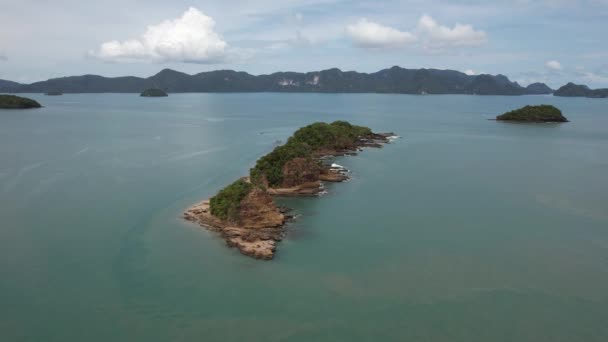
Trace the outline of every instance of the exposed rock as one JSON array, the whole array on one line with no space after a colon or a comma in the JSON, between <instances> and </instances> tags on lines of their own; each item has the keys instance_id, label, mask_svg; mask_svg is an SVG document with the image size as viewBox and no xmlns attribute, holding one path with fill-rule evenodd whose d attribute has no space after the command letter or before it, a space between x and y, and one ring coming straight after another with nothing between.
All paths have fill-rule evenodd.
<instances>
[{"instance_id":1,"label":"exposed rock","mask_svg":"<svg viewBox=\"0 0 608 342\"><path fill-rule=\"evenodd\" d=\"M323 123L316 123L298 130L286 145L277 147L270 153L258 160L256 167L251 169L250 176L238 180L223 189L209 201L202 202L188 209L184 214L184 218L220 232L229 246L238 248L241 253L258 259L272 259L276 250L277 242L282 240L286 220L294 219L294 215L285 215L290 209L275 206L272 196L296 197L301 196L316 196L324 190L322 182L341 182L349 179L348 170L337 164L328 165L325 159L337 156L354 155L364 147L380 148L396 136L392 133L372 133L368 127L354 126L347 122L337 121L330 125Z\"/></svg>"},{"instance_id":2,"label":"exposed rock","mask_svg":"<svg viewBox=\"0 0 608 342\"><path fill-rule=\"evenodd\" d=\"M318 161L311 158L295 158L286 163L283 168L283 181L282 188L290 188L302 184L314 182L318 180L321 173L321 168Z\"/></svg>"},{"instance_id":3,"label":"exposed rock","mask_svg":"<svg viewBox=\"0 0 608 342\"><path fill-rule=\"evenodd\" d=\"M342 182L349 179L348 174L347 176L346 171L340 169L334 168L325 168L321 173L319 177L319 180L327 182Z\"/></svg>"},{"instance_id":4,"label":"exposed rock","mask_svg":"<svg viewBox=\"0 0 608 342\"><path fill-rule=\"evenodd\" d=\"M282 226L284 222L284 216L275 205L272 198L269 194L258 188L254 188L241 203L240 215L241 221L240 226L250 229L270 228L274 228Z\"/></svg>"},{"instance_id":5,"label":"exposed rock","mask_svg":"<svg viewBox=\"0 0 608 342\"><path fill-rule=\"evenodd\" d=\"M285 217L274 204L271 196L259 189L255 189L242 201L241 212L241 223L237 225L217 218L210 213L209 201L204 201L189 208L184 214L185 219L197 223L211 230L219 232L225 240L228 246L237 248L241 253L255 258L267 260L272 259L276 250L276 243L282 239Z\"/></svg>"},{"instance_id":6,"label":"exposed rock","mask_svg":"<svg viewBox=\"0 0 608 342\"><path fill-rule=\"evenodd\" d=\"M316 179L316 181L304 183L299 185L287 188L268 188L267 190L268 194L275 196L284 197L306 197L315 196L319 194L322 190L322 186L320 181Z\"/></svg>"}]
</instances>

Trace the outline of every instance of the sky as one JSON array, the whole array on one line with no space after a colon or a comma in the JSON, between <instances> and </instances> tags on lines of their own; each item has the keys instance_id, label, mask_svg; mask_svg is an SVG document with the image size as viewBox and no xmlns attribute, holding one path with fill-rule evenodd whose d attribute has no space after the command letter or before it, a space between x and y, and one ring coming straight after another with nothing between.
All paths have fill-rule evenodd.
<instances>
[{"instance_id":1,"label":"sky","mask_svg":"<svg viewBox=\"0 0 608 342\"><path fill-rule=\"evenodd\" d=\"M542 81L555 88L571 81L588 85L593 88L608 87L608 0L500 0L490 1L468 0L361 1L339 0L171 0L110 0L98 1L68 0L0 0L0 78L25 83L72 75L95 74L112 77L129 75L148 77L167 67L190 74L219 69L233 69L258 75L281 71L316 71L335 67L362 72L373 72L396 65L407 68L430 68L459 70L468 74L502 74L523 85Z\"/></svg>"}]
</instances>

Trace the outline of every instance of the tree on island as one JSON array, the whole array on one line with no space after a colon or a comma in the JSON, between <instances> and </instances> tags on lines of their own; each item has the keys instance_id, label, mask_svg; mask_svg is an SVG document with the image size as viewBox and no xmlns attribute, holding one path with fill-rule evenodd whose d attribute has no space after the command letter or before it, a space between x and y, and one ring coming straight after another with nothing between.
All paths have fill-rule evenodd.
<instances>
[{"instance_id":1,"label":"tree on island","mask_svg":"<svg viewBox=\"0 0 608 342\"><path fill-rule=\"evenodd\" d=\"M21 109L36 108L40 108L41 106L37 101L27 98L11 95L0 95L0 109Z\"/></svg>"},{"instance_id":2,"label":"tree on island","mask_svg":"<svg viewBox=\"0 0 608 342\"><path fill-rule=\"evenodd\" d=\"M559 109L551 105L538 105L536 106L528 106L497 116L495 120L502 121L534 122L568 122L568 120L564 117Z\"/></svg>"}]
</instances>

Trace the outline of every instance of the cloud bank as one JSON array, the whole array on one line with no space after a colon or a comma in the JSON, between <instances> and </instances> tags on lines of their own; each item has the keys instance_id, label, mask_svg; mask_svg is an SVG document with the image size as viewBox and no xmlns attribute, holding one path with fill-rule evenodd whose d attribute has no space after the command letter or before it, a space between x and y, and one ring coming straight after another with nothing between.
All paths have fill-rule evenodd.
<instances>
[{"instance_id":1,"label":"cloud bank","mask_svg":"<svg viewBox=\"0 0 608 342\"><path fill-rule=\"evenodd\" d=\"M457 24L452 28L441 25L431 17L427 15L423 15L419 20L413 33L408 31L401 31L394 28L370 21L364 18L359 20L357 23L347 26L346 30L347 34L356 46L364 48L393 48L406 46L416 42L420 41L423 48L427 49L438 50L451 47L467 47L483 45L487 42L487 34L483 31L474 29L472 25Z\"/></svg>"},{"instance_id":2,"label":"cloud bank","mask_svg":"<svg viewBox=\"0 0 608 342\"><path fill-rule=\"evenodd\" d=\"M215 20L195 8L191 7L179 18L172 20L167 20L157 25L148 26L146 31L140 39L121 41L115 40L103 43L97 51L90 54L102 60L117 62L149 60L160 62L209 63L216 63L222 61L225 57L228 45L215 30Z\"/></svg>"},{"instance_id":3,"label":"cloud bank","mask_svg":"<svg viewBox=\"0 0 608 342\"><path fill-rule=\"evenodd\" d=\"M346 28L347 33L356 45L366 48L389 48L402 47L414 42L418 39L409 32L400 31L394 28L381 25L363 18L359 20L356 24L350 25Z\"/></svg>"}]
</instances>

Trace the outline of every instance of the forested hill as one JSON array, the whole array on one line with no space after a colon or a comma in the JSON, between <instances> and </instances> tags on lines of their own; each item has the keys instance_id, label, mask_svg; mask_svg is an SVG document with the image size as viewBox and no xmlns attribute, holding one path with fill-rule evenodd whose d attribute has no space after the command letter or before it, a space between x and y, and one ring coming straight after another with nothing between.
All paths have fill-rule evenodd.
<instances>
[{"instance_id":1,"label":"forested hill","mask_svg":"<svg viewBox=\"0 0 608 342\"><path fill-rule=\"evenodd\" d=\"M335 68L321 71L304 73L292 72L279 72L268 75L255 76L247 73L230 70L220 70L190 75L169 69L165 69L153 76L146 78L133 77L129 76L112 78L90 75L57 78L30 84L0 83L0 92L33 93L43 93L53 90L59 90L65 93L101 93L105 92L124 93L140 93L147 88L158 88L170 93L189 92L310 92L333 93L390 93L413 94L467 94L490 95L515 95L551 93L551 89L543 84L539 84L526 88L502 75L471 75L451 70L423 69L406 69L396 66L373 73L345 72Z\"/></svg>"}]
</instances>

